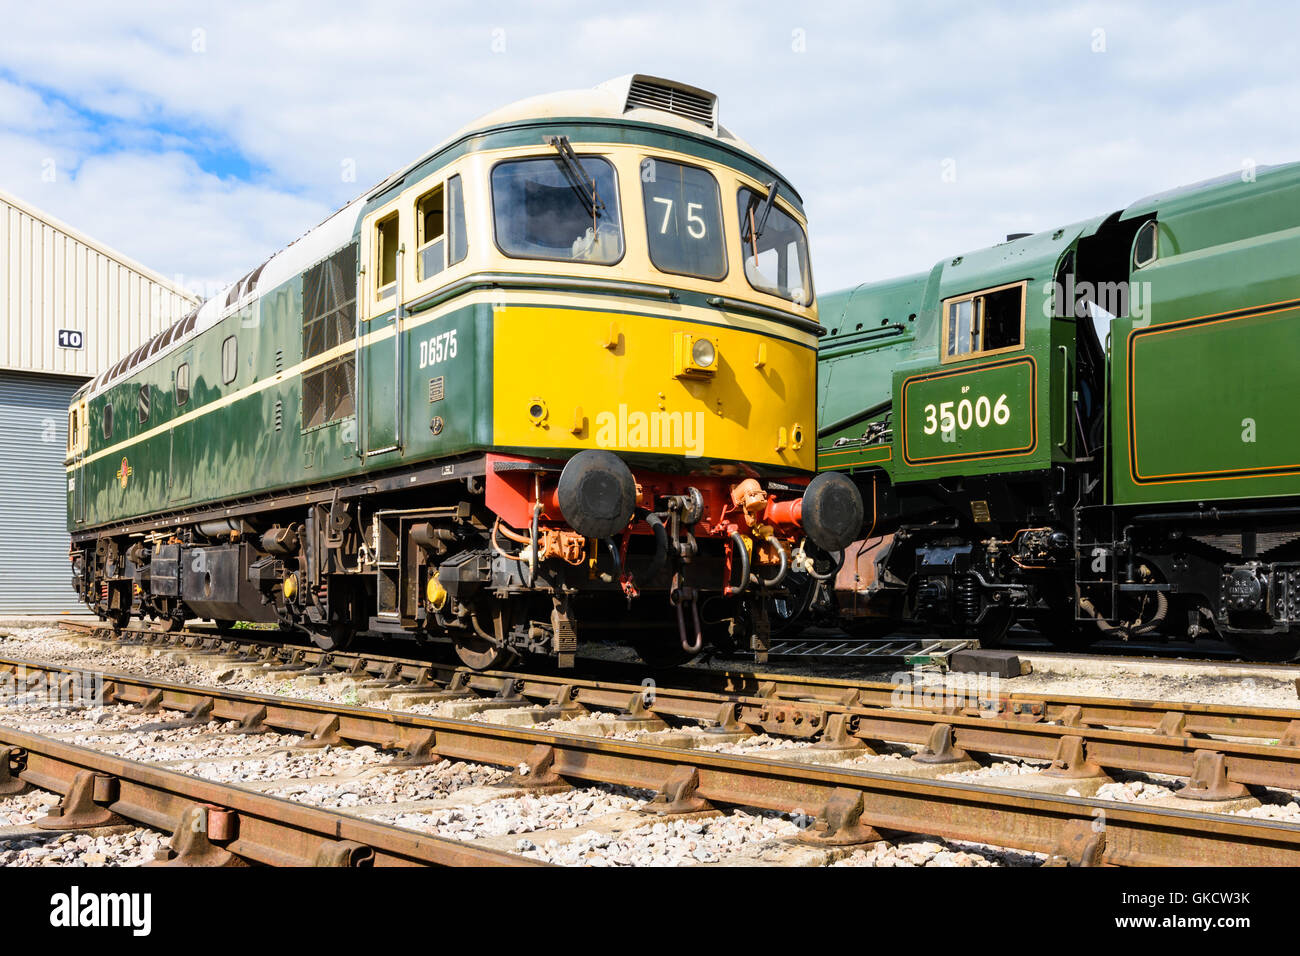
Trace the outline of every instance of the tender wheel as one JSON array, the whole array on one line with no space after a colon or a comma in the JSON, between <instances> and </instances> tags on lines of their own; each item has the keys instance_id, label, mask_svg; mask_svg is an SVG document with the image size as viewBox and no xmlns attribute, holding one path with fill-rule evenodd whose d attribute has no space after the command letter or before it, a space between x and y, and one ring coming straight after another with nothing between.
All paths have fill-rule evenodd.
<instances>
[{"instance_id":1,"label":"tender wheel","mask_svg":"<svg viewBox=\"0 0 1300 956\"><path fill-rule=\"evenodd\" d=\"M1034 624L1039 634L1048 639L1053 646L1064 651L1082 651L1098 641L1102 636L1102 632L1093 623L1076 621L1074 617L1074 606L1061 592L1052 592L1047 595L1048 610L1035 617Z\"/></svg>"},{"instance_id":2,"label":"tender wheel","mask_svg":"<svg viewBox=\"0 0 1300 956\"><path fill-rule=\"evenodd\" d=\"M185 625L185 619L174 614L160 619L160 630L167 633L172 633L177 632L183 629Z\"/></svg>"},{"instance_id":3,"label":"tender wheel","mask_svg":"<svg viewBox=\"0 0 1300 956\"><path fill-rule=\"evenodd\" d=\"M129 611L112 612L107 616L107 620L115 630L120 631L127 629L129 625L131 616Z\"/></svg>"},{"instance_id":4,"label":"tender wheel","mask_svg":"<svg viewBox=\"0 0 1300 956\"><path fill-rule=\"evenodd\" d=\"M1252 660L1271 662L1291 662L1300 659L1300 635L1292 634L1265 636L1229 632L1222 634L1223 638L1245 657Z\"/></svg>"}]
</instances>

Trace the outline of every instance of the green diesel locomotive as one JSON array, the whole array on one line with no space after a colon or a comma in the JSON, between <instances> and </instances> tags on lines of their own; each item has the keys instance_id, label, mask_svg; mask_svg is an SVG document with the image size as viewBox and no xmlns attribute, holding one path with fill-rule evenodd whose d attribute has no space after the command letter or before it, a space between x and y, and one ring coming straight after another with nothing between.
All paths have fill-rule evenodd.
<instances>
[{"instance_id":1,"label":"green diesel locomotive","mask_svg":"<svg viewBox=\"0 0 1300 956\"><path fill-rule=\"evenodd\" d=\"M867 503L863 533L848 551L835 585L840 613L864 629L899 619L996 642L1013 621L1033 622L1060 644L1081 645L1100 635L1197 637L1218 633L1252 656L1291 659L1300 651L1300 435L1290 410L1300 369L1300 164L1255 169L1153 196L1107 215L943 260L927 272L822 296L821 314L830 331L820 348L818 467L852 475Z\"/></svg>"},{"instance_id":2,"label":"green diesel locomotive","mask_svg":"<svg viewBox=\"0 0 1300 956\"><path fill-rule=\"evenodd\" d=\"M74 586L90 609L121 627L135 614L176 628L190 617L275 623L336 649L364 630L424 639L448 635L468 665L489 668L521 653L573 661L580 634L619 634L654 661L692 655L711 637L766 646L768 602L793 568L829 570L862 521L857 491L843 475L814 476L817 316L801 201L796 190L753 149L719 123L715 96L683 84L637 74L587 89L529 99L486 116L369 191L84 387L69 408L68 503Z\"/></svg>"}]
</instances>

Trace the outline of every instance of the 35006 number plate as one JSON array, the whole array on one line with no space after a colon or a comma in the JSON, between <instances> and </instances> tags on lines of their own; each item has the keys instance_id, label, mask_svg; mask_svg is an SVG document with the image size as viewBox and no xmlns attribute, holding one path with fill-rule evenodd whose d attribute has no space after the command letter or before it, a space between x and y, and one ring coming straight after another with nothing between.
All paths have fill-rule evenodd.
<instances>
[{"instance_id":1,"label":"35006 number plate","mask_svg":"<svg viewBox=\"0 0 1300 956\"><path fill-rule=\"evenodd\" d=\"M903 459L909 464L917 464L1030 455L1037 445L1036 390L1036 363L1030 355L968 368L924 374L908 378L902 383L903 429Z\"/></svg>"}]
</instances>

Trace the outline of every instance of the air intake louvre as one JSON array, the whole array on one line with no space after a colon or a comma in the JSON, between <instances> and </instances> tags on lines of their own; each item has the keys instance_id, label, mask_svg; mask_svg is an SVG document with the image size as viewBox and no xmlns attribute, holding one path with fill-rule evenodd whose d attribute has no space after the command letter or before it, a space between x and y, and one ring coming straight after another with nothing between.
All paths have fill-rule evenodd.
<instances>
[{"instance_id":1,"label":"air intake louvre","mask_svg":"<svg viewBox=\"0 0 1300 956\"><path fill-rule=\"evenodd\" d=\"M661 82L640 78L631 80L624 112L639 108L653 109L671 113L702 124L712 129L716 129L716 97L704 92L685 89Z\"/></svg>"}]
</instances>

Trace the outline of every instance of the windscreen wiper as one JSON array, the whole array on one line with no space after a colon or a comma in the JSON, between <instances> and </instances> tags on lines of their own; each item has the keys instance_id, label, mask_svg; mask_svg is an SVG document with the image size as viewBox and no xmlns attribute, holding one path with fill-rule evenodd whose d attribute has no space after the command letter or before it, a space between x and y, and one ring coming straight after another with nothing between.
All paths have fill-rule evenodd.
<instances>
[{"instance_id":1,"label":"windscreen wiper","mask_svg":"<svg viewBox=\"0 0 1300 956\"><path fill-rule=\"evenodd\" d=\"M756 201L750 204L748 209L749 229L749 237L751 248L756 251L757 242L763 233L769 216L774 205L778 190L778 183L774 180L766 186L767 194L760 202Z\"/></svg>"},{"instance_id":2,"label":"windscreen wiper","mask_svg":"<svg viewBox=\"0 0 1300 956\"><path fill-rule=\"evenodd\" d=\"M545 140L556 149L567 177L583 202L589 215L598 218L605 214L605 205L598 195L595 180L587 178L586 174L571 146L567 136L550 136Z\"/></svg>"}]
</instances>

